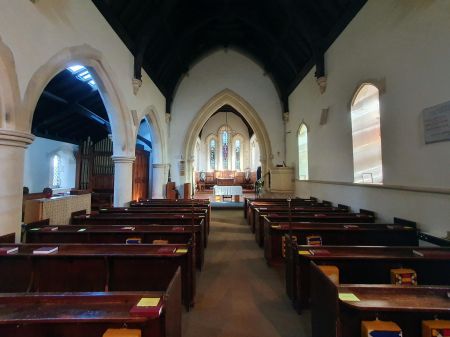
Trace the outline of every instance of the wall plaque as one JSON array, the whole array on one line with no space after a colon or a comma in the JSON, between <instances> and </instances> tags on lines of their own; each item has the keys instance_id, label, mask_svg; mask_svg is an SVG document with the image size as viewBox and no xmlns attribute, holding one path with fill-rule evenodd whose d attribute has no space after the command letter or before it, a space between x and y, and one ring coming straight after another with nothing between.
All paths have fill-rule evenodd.
<instances>
[{"instance_id":1,"label":"wall plaque","mask_svg":"<svg viewBox=\"0 0 450 337\"><path fill-rule=\"evenodd\" d=\"M426 144L450 140L450 101L431 107L427 108L423 110L424 134Z\"/></svg>"}]
</instances>

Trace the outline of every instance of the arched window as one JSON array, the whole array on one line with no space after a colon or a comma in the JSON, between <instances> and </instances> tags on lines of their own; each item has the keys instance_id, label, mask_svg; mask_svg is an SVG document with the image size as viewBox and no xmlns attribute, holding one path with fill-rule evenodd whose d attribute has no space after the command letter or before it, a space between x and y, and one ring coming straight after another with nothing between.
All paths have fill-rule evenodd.
<instances>
[{"instance_id":1,"label":"arched window","mask_svg":"<svg viewBox=\"0 0 450 337\"><path fill-rule=\"evenodd\" d=\"M235 170L237 171L241 171L241 154L242 152L241 147L241 143L240 139L237 139L236 138L234 147L235 151Z\"/></svg>"},{"instance_id":2,"label":"arched window","mask_svg":"<svg viewBox=\"0 0 450 337\"><path fill-rule=\"evenodd\" d=\"M354 183L383 183L381 143L380 120L379 91L377 87L371 84L363 84L356 93L351 107L352 135L353 147Z\"/></svg>"},{"instance_id":3,"label":"arched window","mask_svg":"<svg viewBox=\"0 0 450 337\"><path fill-rule=\"evenodd\" d=\"M209 143L209 170L215 170L216 166L216 152L217 144L215 139L213 138L212 138Z\"/></svg>"},{"instance_id":4,"label":"arched window","mask_svg":"<svg viewBox=\"0 0 450 337\"><path fill-rule=\"evenodd\" d=\"M52 180L51 184L53 188L60 188L61 186L61 168L62 170L61 163L61 158L59 155L55 154L56 155L52 156L51 162L52 172Z\"/></svg>"},{"instance_id":5,"label":"arched window","mask_svg":"<svg viewBox=\"0 0 450 337\"><path fill-rule=\"evenodd\" d=\"M299 129L298 134L298 152L299 160L298 164L299 170L299 179L302 180L308 180L309 173L308 170L308 151L307 126L303 123L302 123Z\"/></svg>"},{"instance_id":6,"label":"arched window","mask_svg":"<svg viewBox=\"0 0 450 337\"><path fill-rule=\"evenodd\" d=\"M222 132L222 165L224 170L228 170L229 152L229 134L226 130Z\"/></svg>"}]
</instances>

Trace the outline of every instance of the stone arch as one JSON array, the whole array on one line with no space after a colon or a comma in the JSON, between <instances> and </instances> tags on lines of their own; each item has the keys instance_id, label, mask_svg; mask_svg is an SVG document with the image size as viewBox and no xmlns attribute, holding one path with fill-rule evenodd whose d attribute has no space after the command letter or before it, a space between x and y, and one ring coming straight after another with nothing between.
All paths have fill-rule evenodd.
<instances>
[{"instance_id":1,"label":"stone arch","mask_svg":"<svg viewBox=\"0 0 450 337\"><path fill-rule=\"evenodd\" d=\"M229 89L225 89L215 95L201 108L196 117L191 123L185 138L185 145L184 156L189 159L192 158L195 147L196 138L207 121L220 107L227 104L239 111L253 129L259 141L261 157L260 157L263 175L271 168L271 162L272 152L270 140L266 129L263 122L254 108L243 98L236 93ZM193 173L193 169L192 165L188 165L186 169L186 182L188 182Z\"/></svg>"},{"instance_id":2,"label":"stone arch","mask_svg":"<svg viewBox=\"0 0 450 337\"><path fill-rule=\"evenodd\" d=\"M107 112L111 126L113 145L113 151L115 156L119 156L134 157L134 132L131 114L126 104L122 94L116 85L117 81L113 74L113 70L107 63L101 52L86 44L64 48L53 56L35 72L29 82L25 93L21 111L20 119L22 124L22 128L27 131L31 130L33 115L39 98L47 85L55 75L70 66L76 64L81 64L88 68L97 84L101 96Z\"/></svg>"},{"instance_id":3,"label":"stone arch","mask_svg":"<svg viewBox=\"0 0 450 337\"><path fill-rule=\"evenodd\" d=\"M161 126L161 123L159 122L158 113L155 107L153 105L146 108L143 113L143 118L147 120L150 130L151 134L152 148L152 154L154 163L161 163L159 164L167 163L167 148L165 134L164 130Z\"/></svg>"},{"instance_id":4,"label":"stone arch","mask_svg":"<svg viewBox=\"0 0 450 337\"><path fill-rule=\"evenodd\" d=\"M20 96L18 83L14 59L12 51L10 49L0 38L0 114L0 129L15 129L16 125L15 124L16 112L20 103Z\"/></svg>"}]
</instances>

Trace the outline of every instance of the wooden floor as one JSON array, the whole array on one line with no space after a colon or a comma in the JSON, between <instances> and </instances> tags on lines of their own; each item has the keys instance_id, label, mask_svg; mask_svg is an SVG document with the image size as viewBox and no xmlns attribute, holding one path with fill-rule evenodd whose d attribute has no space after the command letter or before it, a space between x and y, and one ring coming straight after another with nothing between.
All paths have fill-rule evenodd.
<instances>
[{"instance_id":1,"label":"wooden floor","mask_svg":"<svg viewBox=\"0 0 450 337\"><path fill-rule=\"evenodd\" d=\"M309 314L308 311L301 316L296 314L285 294L284 279L283 272L268 267L264 260L262 251L257 245L244 220L242 210L213 210L210 239L206 254L206 258L204 270L198 274L198 282L195 308L188 313L183 313L183 337L295 337L310 337Z\"/></svg>"}]
</instances>

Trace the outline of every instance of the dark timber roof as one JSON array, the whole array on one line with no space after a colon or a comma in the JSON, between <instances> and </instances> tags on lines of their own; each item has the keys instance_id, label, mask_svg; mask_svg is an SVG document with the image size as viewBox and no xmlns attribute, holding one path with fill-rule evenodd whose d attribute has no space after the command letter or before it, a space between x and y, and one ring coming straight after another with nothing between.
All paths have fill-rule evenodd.
<instances>
[{"instance_id":1,"label":"dark timber roof","mask_svg":"<svg viewBox=\"0 0 450 337\"><path fill-rule=\"evenodd\" d=\"M102 100L98 91L86 83L79 80L68 70L64 70L55 76L46 87L38 102L33 116L32 129L32 133L37 136L76 144L80 144L80 142L90 136L94 143L106 137L110 131L110 126L107 113Z\"/></svg>"},{"instance_id":2,"label":"dark timber roof","mask_svg":"<svg viewBox=\"0 0 450 337\"><path fill-rule=\"evenodd\" d=\"M96 6L135 57L135 78L139 78L143 67L167 99L167 109L169 113L173 95L182 76L194 62L213 49L226 47L237 49L250 56L259 63L272 78L276 86L285 110L287 112L287 97L315 64L316 76L325 75L324 61L323 57L324 53L362 7L367 0L92 0Z\"/></svg>"}]
</instances>

